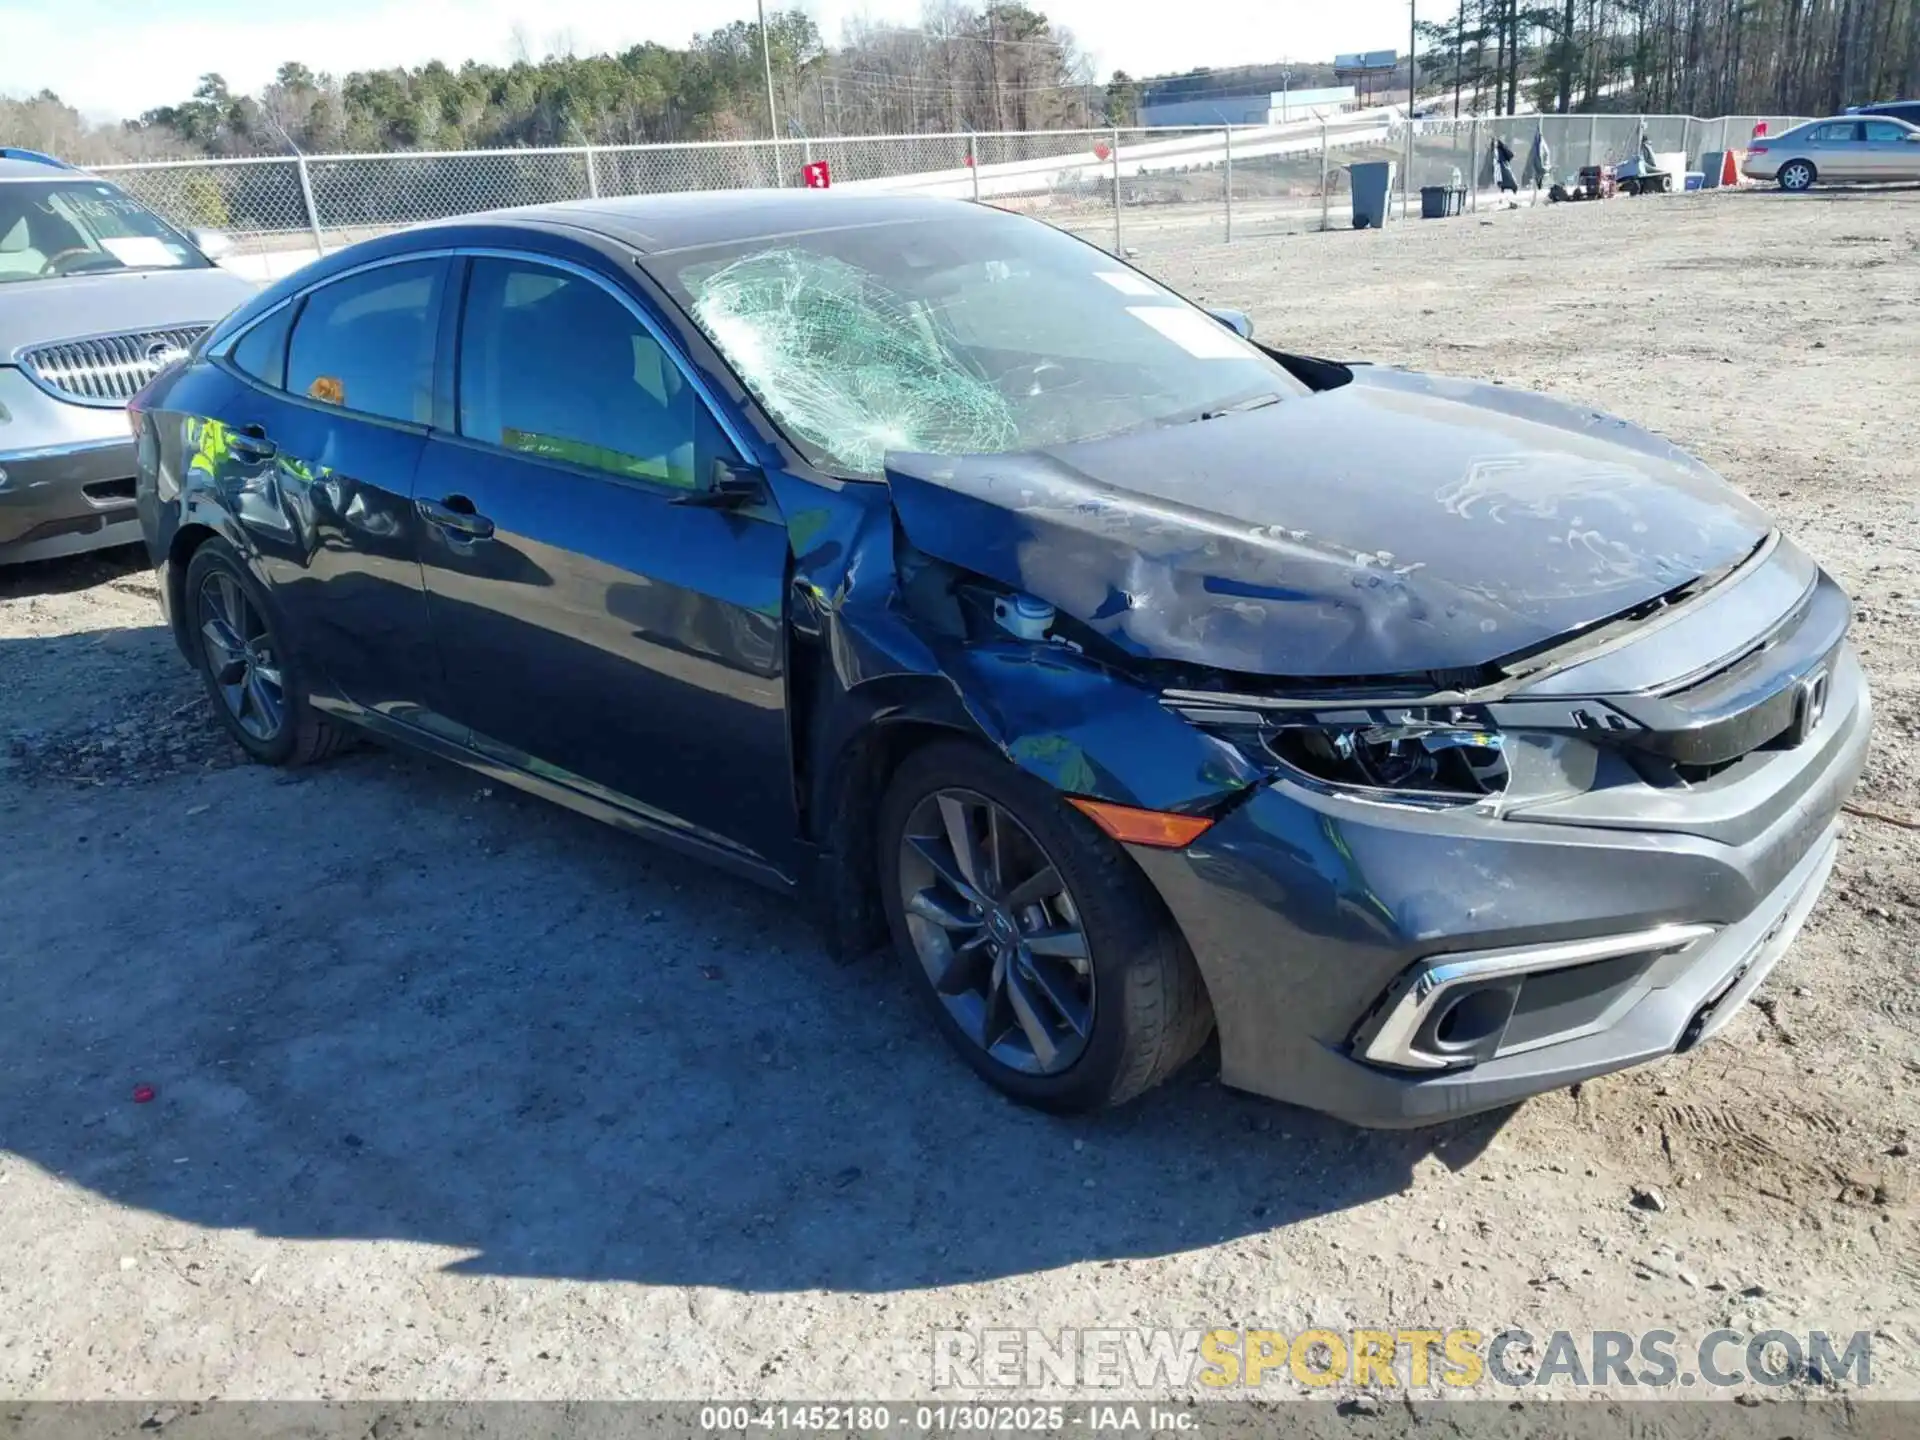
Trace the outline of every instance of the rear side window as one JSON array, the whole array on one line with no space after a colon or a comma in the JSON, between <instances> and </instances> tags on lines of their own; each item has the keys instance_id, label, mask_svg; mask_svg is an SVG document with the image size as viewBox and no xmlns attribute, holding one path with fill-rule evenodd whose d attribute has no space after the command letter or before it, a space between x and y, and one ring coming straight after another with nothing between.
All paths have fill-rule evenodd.
<instances>
[{"instance_id":1,"label":"rear side window","mask_svg":"<svg viewBox=\"0 0 1920 1440\"><path fill-rule=\"evenodd\" d=\"M1809 137L1813 143L1829 144L1850 143L1855 139L1857 127L1854 123L1831 123L1814 127Z\"/></svg>"},{"instance_id":2,"label":"rear side window","mask_svg":"<svg viewBox=\"0 0 1920 1440\"><path fill-rule=\"evenodd\" d=\"M434 348L445 262L435 259L379 267L320 287L309 296L293 328L286 363L286 388L293 393L364 414L425 424L431 421Z\"/></svg>"},{"instance_id":3,"label":"rear side window","mask_svg":"<svg viewBox=\"0 0 1920 1440\"><path fill-rule=\"evenodd\" d=\"M716 427L705 405L672 358L629 310L605 290L588 280L529 261L477 257L472 263L459 349L459 425L461 434L495 446L622 477L690 489L700 486L718 446Z\"/></svg>"},{"instance_id":4,"label":"rear side window","mask_svg":"<svg viewBox=\"0 0 1920 1440\"><path fill-rule=\"evenodd\" d=\"M295 305L289 303L255 325L234 345L230 357L233 364L246 374L275 389L285 389L287 346Z\"/></svg>"}]
</instances>

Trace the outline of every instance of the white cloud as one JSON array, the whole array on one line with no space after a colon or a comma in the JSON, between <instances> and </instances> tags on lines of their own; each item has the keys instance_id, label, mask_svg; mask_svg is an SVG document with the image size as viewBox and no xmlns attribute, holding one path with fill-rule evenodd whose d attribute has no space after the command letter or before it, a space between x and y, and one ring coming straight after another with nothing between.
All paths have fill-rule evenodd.
<instances>
[{"instance_id":1,"label":"white cloud","mask_svg":"<svg viewBox=\"0 0 1920 1440\"><path fill-rule=\"evenodd\" d=\"M0 92L18 95L49 88L91 115L127 116L187 97L200 74L217 69L236 90L256 90L286 59L331 72L469 59L501 63L514 57L517 35L539 56L564 36L582 53L615 51L646 41L682 46L694 33L754 15L753 0L468 0L342 0L305 10L247 0L0 0ZM1117 66L1137 75L1278 58L1327 59L1337 51L1406 45L1406 0L1347 0L1334 7L1317 0L1203 0L1179 10L1165 0L1029 0L1074 33L1105 73ZM918 0L801 0L831 39L854 13L912 24L919 14ZM1452 0L1424 0L1437 20Z\"/></svg>"}]
</instances>

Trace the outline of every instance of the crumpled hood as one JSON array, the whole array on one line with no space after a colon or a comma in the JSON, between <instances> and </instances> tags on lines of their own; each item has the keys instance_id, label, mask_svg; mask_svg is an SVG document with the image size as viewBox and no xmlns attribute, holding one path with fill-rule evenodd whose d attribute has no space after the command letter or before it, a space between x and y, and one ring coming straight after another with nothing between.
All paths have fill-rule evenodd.
<instances>
[{"instance_id":1,"label":"crumpled hood","mask_svg":"<svg viewBox=\"0 0 1920 1440\"><path fill-rule=\"evenodd\" d=\"M1482 666L1622 612L1742 558L1770 531L1766 516L1684 451L1622 421L1527 392L1394 370L1355 367L1353 383L1239 415L1004 456L889 455L887 473L904 535L919 550L1043 598L1134 653L1247 673L1299 677L1385 675Z\"/></svg>"},{"instance_id":2,"label":"crumpled hood","mask_svg":"<svg viewBox=\"0 0 1920 1440\"><path fill-rule=\"evenodd\" d=\"M68 339L186 325L210 326L258 292L255 284L228 270L213 268L109 273L0 283L0 364L16 364L18 351Z\"/></svg>"}]
</instances>

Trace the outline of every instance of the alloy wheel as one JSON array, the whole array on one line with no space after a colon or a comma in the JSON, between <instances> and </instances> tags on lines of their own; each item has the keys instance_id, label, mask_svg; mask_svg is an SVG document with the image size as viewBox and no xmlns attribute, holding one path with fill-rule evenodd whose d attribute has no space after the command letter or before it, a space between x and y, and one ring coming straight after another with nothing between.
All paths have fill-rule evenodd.
<instances>
[{"instance_id":1,"label":"alloy wheel","mask_svg":"<svg viewBox=\"0 0 1920 1440\"><path fill-rule=\"evenodd\" d=\"M1075 905L1058 869L1032 834L1004 807L969 789L941 789L923 798L910 813L901 844L899 883L906 924L917 955L935 991L960 1030L996 1060L1024 1074L1053 1075L1069 1069L1083 1054L1094 1024L1095 982L1086 935Z\"/></svg>"},{"instance_id":2,"label":"alloy wheel","mask_svg":"<svg viewBox=\"0 0 1920 1440\"><path fill-rule=\"evenodd\" d=\"M285 716L284 676L269 627L238 581L231 575L215 569L201 583L198 598L201 637L209 671L232 719L250 738L270 743L280 732Z\"/></svg>"},{"instance_id":3,"label":"alloy wheel","mask_svg":"<svg viewBox=\"0 0 1920 1440\"><path fill-rule=\"evenodd\" d=\"M1797 161L1787 166L1782 176L1783 188L1796 191L1808 189L1812 182L1812 173L1809 167Z\"/></svg>"}]
</instances>

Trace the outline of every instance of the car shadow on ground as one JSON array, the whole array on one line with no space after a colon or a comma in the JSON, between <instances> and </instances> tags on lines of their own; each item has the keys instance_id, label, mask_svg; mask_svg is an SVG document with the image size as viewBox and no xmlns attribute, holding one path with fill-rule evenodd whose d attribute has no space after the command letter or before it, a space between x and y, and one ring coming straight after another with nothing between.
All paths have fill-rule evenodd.
<instances>
[{"instance_id":1,"label":"car shadow on ground","mask_svg":"<svg viewBox=\"0 0 1920 1440\"><path fill-rule=\"evenodd\" d=\"M1425 1157L1456 1167L1478 1156L1503 1123L1501 1115L1420 1132L1372 1133L1221 1088L1207 1059L1119 1113L1061 1120L1004 1103L947 1050L892 960L831 961L797 905L441 763L369 748L307 772L191 763L105 784L0 772L0 1088L0 1148L112 1201L199 1225L294 1238L411 1240L453 1247L455 1271L787 1291L820 1288L876 1292L974 1281L1086 1262L1172 1254L1329 1216L1407 1189Z\"/></svg>"},{"instance_id":2,"label":"car shadow on ground","mask_svg":"<svg viewBox=\"0 0 1920 1440\"><path fill-rule=\"evenodd\" d=\"M0 602L42 595L71 593L131 576L151 574L151 564L143 547L131 544L63 558L0 566Z\"/></svg>"}]
</instances>

